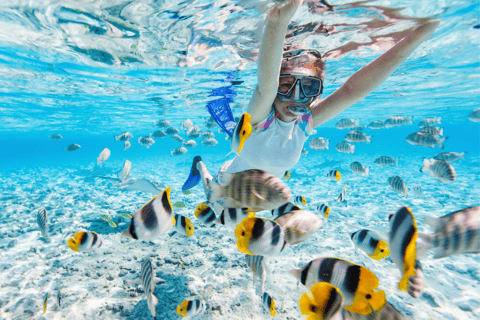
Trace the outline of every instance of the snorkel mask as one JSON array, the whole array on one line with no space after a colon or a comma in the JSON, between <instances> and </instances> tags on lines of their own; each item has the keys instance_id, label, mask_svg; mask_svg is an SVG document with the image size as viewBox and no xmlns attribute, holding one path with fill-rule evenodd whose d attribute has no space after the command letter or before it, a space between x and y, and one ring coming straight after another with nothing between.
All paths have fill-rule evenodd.
<instances>
[{"instance_id":1,"label":"snorkel mask","mask_svg":"<svg viewBox=\"0 0 480 320\"><path fill-rule=\"evenodd\" d=\"M277 92L277 98L281 101L288 101L303 105L299 107L287 107L295 115L302 115L311 111L310 103L318 96L322 94L323 90L323 83L322 79L325 71L320 53L315 50L301 50L288 51L284 53L282 62L281 73L279 79L279 86ZM316 73L312 76L312 70Z\"/></svg>"}]
</instances>

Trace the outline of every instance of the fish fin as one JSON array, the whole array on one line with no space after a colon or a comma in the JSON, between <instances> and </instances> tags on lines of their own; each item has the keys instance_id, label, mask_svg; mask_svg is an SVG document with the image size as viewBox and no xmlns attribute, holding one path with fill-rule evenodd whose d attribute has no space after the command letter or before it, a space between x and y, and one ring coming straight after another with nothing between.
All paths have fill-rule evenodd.
<instances>
[{"instance_id":1,"label":"fish fin","mask_svg":"<svg viewBox=\"0 0 480 320\"><path fill-rule=\"evenodd\" d=\"M328 146L330 141L331 140L327 139L325 148L328 150L329 150L329 147Z\"/></svg>"},{"instance_id":2,"label":"fish fin","mask_svg":"<svg viewBox=\"0 0 480 320\"><path fill-rule=\"evenodd\" d=\"M300 281L302 270L300 269L292 269L288 271L291 275L295 277L298 281Z\"/></svg>"},{"instance_id":3,"label":"fish fin","mask_svg":"<svg viewBox=\"0 0 480 320\"><path fill-rule=\"evenodd\" d=\"M156 313L156 308L155 308L158 303L158 299L152 292L151 297L151 305L149 305L152 316L155 317Z\"/></svg>"},{"instance_id":4,"label":"fish fin","mask_svg":"<svg viewBox=\"0 0 480 320\"><path fill-rule=\"evenodd\" d=\"M250 212L247 214L249 215L247 216L251 218L256 216L255 212Z\"/></svg>"},{"instance_id":5,"label":"fish fin","mask_svg":"<svg viewBox=\"0 0 480 320\"><path fill-rule=\"evenodd\" d=\"M299 301L300 309L301 313L306 316L315 314L311 311L316 309L317 307L316 303L311 299L307 293L304 293L301 297ZM321 320L323 319L322 315L319 315L318 319ZM307 318L310 320L314 316Z\"/></svg>"},{"instance_id":6,"label":"fish fin","mask_svg":"<svg viewBox=\"0 0 480 320\"><path fill-rule=\"evenodd\" d=\"M369 176L369 173L370 167L367 167L365 171L365 176Z\"/></svg>"},{"instance_id":7,"label":"fish fin","mask_svg":"<svg viewBox=\"0 0 480 320\"><path fill-rule=\"evenodd\" d=\"M371 298L369 299L368 300L372 309L376 312L382 309L386 304L386 296L384 291L382 290L378 290L380 291L372 292L371 294Z\"/></svg>"},{"instance_id":8,"label":"fish fin","mask_svg":"<svg viewBox=\"0 0 480 320\"><path fill-rule=\"evenodd\" d=\"M444 145L445 140L449 139L447 138L449 137L445 137L443 138L438 140L437 146L441 148L443 150L445 146Z\"/></svg>"},{"instance_id":9,"label":"fish fin","mask_svg":"<svg viewBox=\"0 0 480 320\"><path fill-rule=\"evenodd\" d=\"M158 277L154 277L153 282L154 280L154 284L158 284L162 282L166 282L167 281L163 279Z\"/></svg>"},{"instance_id":10,"label":"fish fin","mask_svg":"<svg viewBox=\"0 0 480 320\"><path fill-rule=\"evenodd\" d=\"M370 136L366 136L366 141L367 143L371 143L371 139L373 136L374 135Z\"/></svg>"},{"instance_id":11,"label":"fish fin","mask_svg":"<svg viewBox=\"0 0 480 320\"><path fill-rule=\"evenodd\" d=\"M222 186L216 183L210 179L207 179L207 202L212 204L218 200L222 199L224 196L223 197L225 187Z\"/></svg>"},{"instance_id":12,"label":"fish fin","mask_svg":"<svg viewBox=\"0 0 480 320\"><path fill-rule=\"evenodd\" d=\"M434 232L438 232L441 230L446 226L442 219L435 217L426 217L425 219L424 217L424 221Z\"/></svg>"},{"instance_id":13,"label":"fish fin","mask_svg":"<svg viewBox=\"0 0 480 320\"><path fill-rule=\"evenodd\" d=\"M423 161L423 166L420 170L420 172L424 172L430 170L430 166L434 163L430 163L430 161L426 158L424 156Z\"/></svg>"},{"instance_id":14,"label":"fish fin","mask_svg":"<svg viewBox=\"0 0 480 320\"><path fill-rule=\"evenodd\" d=\"M120 232L120 236L130 238L134 239L133 238L129 231L130 229L129 227L128 229L121 233Z\"/></svg>"},{"instance_id":15,"label":"fish fin","mask_svg":"<svg viewBox=\"0 0 480 320\"><path fill-rule=\"evenodd\" d=\"M258 197L260 199L264 201L266 201L266 198L261 195L254 189L252 189L252 193Z\"/></svg>"},{"instance_id":16,"label":"fish fin","mask_svg":"<svg viewBox=\"0 0 480 320\"><path fill-rule=\"evenodd\" d=\"M439 135L443 136L443 132L444 128L443 126L440 130L439 128Z\"/></svg>"},{"instance_id":17,"label":"fish fin","mask_svg":"<svg viewBox=\"0 0 480 320\"><path fill-rule=\"evenodd\" d=\"M408 281L410 277L416 275L415 269L416 255L416 239L418 238L418 234L416 230L409 244L407 245L404 256L404 261L402 278L398 284L398 288L403 291L407 291L408 287Z\"/></svg>"},{"instance_id":18,"label":"fish fin","mask_svg":"<svg viewBox=\"0 0 480 320\"><path fill-rule=\"evenodd\" d=\"M72 249L74 251L78 252L78 246L75 241L75 240L71 238L69 239L68 239L67 243L71 250Z\"/></svg>"},{"instance_id":19,"label":"fish fin","mask_svg":"<svg viewBox=\"0 0 480 320\"><path fill-rule=\"evenodd\" d=\"M201 178L201 174L197 168L197 163L202 160L200 156L195 156L193 160L191 170L189 175L182 187L182 191L185 191L192 188L198 184Z\"/></svg>"},{"instance_id":20,"label":"fish fin","mask_svg":"<svg viewBox=\"0 0 480 320\"><path fill-rule=\"evenodd\" d=\"M222 172L218 174L217 180L220 185L225 186L229 185L235 174L223 172Z\"/></svg>"},{"instance_id":21,"label":"fish fin","mask_svg":"<svg viewBox=\"0 0 480 320\"><path fill-rule=\"evenodd\" d=\"M416 243L416 260L420 260L425 257L428 252L433 248L432 242L433 238L433 234L420 234L419 232L418 237Z\"/></svg>"},{"instance_id":22,"label":"fish fin","mask_svg":"<svg viewBox=\"0 0 480 320\"><path fill-rule=\"evenodd\" d=\"M355 150L356 145L352 145L351 149L351 153L353 154Z\"/></svg>"}]
</instances>

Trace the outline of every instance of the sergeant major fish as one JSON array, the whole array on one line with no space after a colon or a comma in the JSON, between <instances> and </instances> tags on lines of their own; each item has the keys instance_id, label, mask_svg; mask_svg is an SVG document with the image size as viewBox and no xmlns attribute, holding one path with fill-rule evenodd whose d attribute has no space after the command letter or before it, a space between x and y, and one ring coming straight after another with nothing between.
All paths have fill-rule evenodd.
<instances>
[{"instance_id":1,"label":"sergeant major fish","mask_svg":"<svg viewBox=\"0 0 480 320\"><path fill-rule=\"evenodd\" d=\"M374 162L376 165L381 166L391 166L398 165L398 158L394 158L387 156L380 156L382 157L378 157Z\"/></svg>"},{"instance_id":2,"label":"sergeant major fish","mask_svg":"<svg viewBox=\"0 0 480 320\"><path fill-rule=\"evenodd\" d=\"M49 228L47 216L47 212L45 208L43 208L39 210L36 217L37 219L37 223L44 239L47 241L49 240L49 236L48 234Z\"/></svg>"},{"instance_id":3,"label":"sergeant major fish","mask_svg":"<svg viewBox=\"0 0 480 320\"><path fill-rule=\"evenodd\" d=\"M416 223L412 211L407 207L401 207L396 213L389 216L389 241L390 255L391 259L403 275L398 285L399 290L407 291L408 283L410 277L415 275L415 265L417 252L416 245L416 240L418 236Z\"/></svg>"},{"instance_id":4,"label":"sergeant major fish","mask_svg":"<svg viewBox=\"0 0 480 320\"><path fill-rule=\"evenodd\" d=\"M340 290L343 295L344 309L365 315L370 314L381 309L385 306L386 302L385 292L382 290L375 291L378 287L379 283L378 278L371 271L364 267L339 258L319 258L310 262L301 269L293 270L289 272L306 287L311 288L316 284L320 282L325 282L329 283Z\"/></svg>"},{"instance_id":5,"label":"sergeant major fish","mask_svg":"<svg viewBox=\"0 0 480 320\"><path fill-rule=\"evenodd\" d=\"M180 135L176 134L172 134L171 137L174 141L178 142L183 143L184 140Z\"/></svg>"},{"instance_id":6,"label":"sergeant major fish","mask_svg":"<svg viewBox=\"0 0 480 320\"><path fill-rule=\"evenodd\" d=\"M138 143L142 145L142 146L146 146L148 148L156 142L152 139L152 138L148 136L143 136L145 137L139 137L138 139Z\"/></svg>"},{"instance_id":7,"label":"sergeant major fish","mask_svg":"<svg viewBox=\"0 0 480 320\"><path fill-rule=\"evenodd\" d=\"M257 211L260 210L271 210L289 202L291 195L290 189L284 183L281 179L265 171L254 169L232 174L223 172L218 175L218 179L220 185L210 180L207 181L207 202L212 203L224 198L223 206L229 208L242 208L247 207L252 208Z\"/></svg>"},{"instance_id":8,"label":"sergeant major fish","mask_svg":"<svg viewBox=\"0 0 480 320\"><path fill-rule=\"evenodd\" d=\"M419 127L433 126L433 125L437 124L441 124L441 117L429 117L424 119L419 123Z\"/></svg>"},{"instance_id":9,"label":"sergeant major fish","mask_svg":"<svg viewBox=\"0 0 480 320\"><path fill-rule=\"evenodd\" d=\"M170 231L170 230L175 224L172 205L170 201L170 195L171 187L169 187L161 193L143 205L134 215L127 230L119 235L137 240L150 241Z\"/></svg>"},{"instance_id":10,"label":"sergeant major fish","mask_svg":"<svg viewBox=\"0 0 480 320\"><path fill-rule=\"evenodd\" d=\"M422 128L420 128L422 129L418 132L425 133L432 135L433 137L437 139L441 136L443 136L443 129L445 128L441 128L430 126L426 126Z\"/></svg>"},{"instance_id":11,"label":"sergeant major fish","mask_svg":"<svg viewBox=\"0 0 480 320\"><path fill-rule=\"evenodd\" d=\"M158 130L154 132L151 135L152 138L163 138L167 136L167 135L164 131L160 130Z\"/></svg>"},{"instance_id":12,"label":"sergeant major fish","mask_svg":"<svg viewBox=\"0 0 480 320\"><path fill-rule=\"evenodd\" d=\"M103 243L101 237L97 233L88 231L86 232L79 232L74 234L72 238L68 239L67 243L70 248L74 251L79 252L89 252L94 250L100 247Z\"/></svg>"},{"instance_id":13,"label":"sergeant major fish","mask_svg":"<svg viewBox=\"0 0 480 320\"><path fill-rule=\"evenodd\" d=\"M155 307L158 303L158 299L153 293L155 289L155 283L162 281L162 280L154 276L153 267L151 260L146 256L141 263L141 274L140 272L142 284L144 288L147 301L148 308L155 319L156 313Z\"/></svg>"},{"instance_id":14,"label":"sergeant major fish","mask_svg":"<svg viewBox=\"0 0 480 320\"><path fill-rule=\"evenodd\" d=\"M354 127L359 126L359 120L349 119L341 119L336 123L335 127L339 129L350 129Z\"/></svg>"},{"instance_id":15,"label":"sergeant major fish","mask_svg":"<svg viewBox=\"0 0 480 320\"><path fill-rule=\"evenodd\" d=\"M260 292L264 292L264 286L266 279L267 274L267 270L265 261L265 257L261 255L252 255L246 254L245 256L246 262L248 266L253 273L253 283L255 284L256 278L260 278L261 282L260 287Z\"/></svg>"},{"instance_id":16,"label":"sergeant major fish","mask_svg":"<svg viewBox=\"0 0 480 320\"><path fill-rule=\"evenodd\" d=\"M252 255L275 256L282 252L287 245L285 241L285 234L281 226L277 222L263 218L251 217L247 217L235 228L235 233L237 248L242 252L246 254Z\"/></svg>"},{"instance_id":17,"label":"sergeant major fish","mask_svg":"<svg viewBox=\"0 0 480 320\"><path fill-rule=\"evenodd\" d=\"M329 150L329 144L330 140L321 137L317 137L312 139L309 141L309 147L312 149L316 150L321 151L325 149Z\"/></svg>"},{"instance_id":18,"label":"sergeant major fish","mask_svg":"<svg viewBox=\"0 0 480 320\"><path fill-rule=\"evenodd\" d=\"M421 172L430 171L430 175L440 181L444 183L450 183L456 180L456 173L453 167L449 163L444 160L436 160L432 158L429 161L427 158L423 158L423 166L420 170Z\"/></svg>"},{"instance_id":19,"label":"sergeant major fish","mask_svg":"<svg viewBox=\"0 0 480 320\"><path fill-rule=\"evenodd\" d=\"M358 162L354 162L352 163L351 163L350 167L353 172L359 175L368 176L369 176L369 167L367 168L360 163Z\"/></svg>"},{"instance_id":20,"label":"sergeant major fish","mask_svg":"<svg viewBox=\"0 0 480 320\"><path fill-rule=\"evenodd\" d=\"M184 147L180 147L178 148L177 148L171 151L170 152L172 156L177 156L182 155L188 152L188 151L189 150Z\"/></svg>"},{"instance_id":21,"label":"sergeant major fish","mask_svg":"<svg viewBox=\"0 0 480 320\"><path fill-rule=\"evenodd\" d=\"M192 120L188 119L186 119L186 120L182 122L181 127L182 130L187 131L193 126L193 124Z\"/></svg>"},{"instance_id":22,"label":"sergeant major fish","mask_svg":"<svg viewBox=\"0 0 480 320\"><path fill-rule=\"evenodd\" d=\"M436 249L433 258L436 259L459 254L476 253L480 253L480 206L473 206L449 214L442 217L429 217L425 218L425 222L434 230L434 234L419 234L419 238L424 241L418 248L422 252L418 258L422 258L430 249Z\"/></svg>"},{"instance_id":23,"label":"sergeant major fish","mask_svg":"<svg viewBox=\"0 0 480 320\"><path fill-rule=\"evenodd\" d=\"M160 128L166 128L171 126L171 123L167 120L159 120L155 125Z\"/></svg>"},{"instance_id":24,"label":"sergeant major fish","mask_svg":"<svg viewBox=\"0 0 480 320\"><path fill-rule=\"evenodd\" d=\"M370 129L382 129L386 128L384 122L382 121L377 121L379 120L371 122L368 126Z\"/></svg>"},{"instance_id":25,"label":"sergeant major fish","mask_svg":"<svg viewBox=\"0 0 480 320\"><path fill-rule=\"evenodd\" d=\"M182 145L186 147L196 147L197 145L196 141L194 140L187 140L189 141L184 141Z\"/></svg>"},{"instance_id":26,"label":"sergeant major fish","mask_svg":"<svg viewBox=\"0 0 480 320\"><path fill-rule=\"evenodd\" d=\"M365 143L363 142L371 143L371 138L374 136L367 136L365 133L357 131L351 131L345 136L345 140L346 140L349 142L356 142Z\"/></svg>"},{"instance_id":27,"label":"sergeant major fish","mask_svg":"<svg viewBox=\"0 0 480 320\"><path fill-rule=\"evenodd\" d=\"M465 159L465 154L466 152L459 153L455 152L442 152L442 153L435 155L433 159L438 160L444 160L450 163L457 161L461 159Z\"/></svg>"},{"instance_id":28,"label":"sergeant major fish","mask_svg":"<svg viewBox=\"0 0 480 320\"><path fill-rule=\"evenodd\" d=\"M409 135L405 138L407 142L413 145L435 148L437 146L442 149L444 149L444 143L447 138L448 140L448 137L437 139L432 135L427 133L417 132L416 132Z\"/></svg>"},{"instance_id":29,"label":"sergeant major fish","mask_svg":"<svg viewBox=\"0 0 480 320\"><path fill-rule=\"evenodd\" d=\"M53 134L49 136L49 139L53 141L59 141L63 139L63 137L59 134Z\"/></svg>"},{"instance_id":30,"label":"sergeant major fish","mask_svg":"<svg viewBox=\"0 0 480 320\"><path fill-rule=\"evenodd\" d=\"M218 141L216 139L212 138L208 138L208 139L202 141L201 144L207 146L214 146L218 144Z\"/></svg>"},{"instance_id":31,"label":"sergeant major fish","mask_svg":"<svg viewBox=\"0 0 480 320\"><path fill-rule=\"evenodd\" d=\"M70 152L75 151L81 148L81 146L77 144L71 144L69 145L65 148L63 149L67 152Z\"/></svg>"},{"instance_id":32,"label":"sergeant major fish","mask_svg":"<svg viewBox=\"0 0 480 320\"><path fill-rule=\"evenodd\" d=\"M408 192L408 188L406 186L405 182L398 176L393 176L388 178L388 183L391 188L395 191L407 197Z\"/></svg>"},{"instance_id":33,"label":"sergeant major fish","mask_svg":"<svg viewBox=\"0 0 480 320\"><path fill-rule=\"evenodd\" d=\"M385 126L386 128L390 128L395 127L408 125L413 124L413 117L409 116L410 117L400 116L392 116L385 121Z\"/></svg>"},{"instance_id":34,"label":"sergeant major fish","mask_svg":"<svg viewBox=\"0 0 480 320\"><path fill-rule=\"evenodd\" d=\"M200 132L200 136L204 138L215 138L215 134L213 132L209 131L202 131L204 132Z\"/></svg>"},{"instance_id":35,"label":"sergeant major fish","mask_svg":"<svg viewBox=\"0 0 480 320\"><path fill-rule=\"evenodd\" d=\"M326 320L330 319L340 311L343 305L343 295L339 289L327 282L320 282L313 285L311 289L311 295L308 293L304 293L301 297L299 301L301 313L308 316L308 320Z\"/></svg>"},{"instance_id":36,"label":"sergeant major fish","mask_svg":"<svg viewBox=\"0 0 480 320\"><path fill-rule=\"evenodd\" d=\"M335 146L336 150L343 153L351 153L353 154L355 149L355 145L352 145L347 142L343 141L342 141Z\"/></svg>"},{"instance_id":37,"label":"sergeant major fish","mask_svg":"<svg viewBox=\"0 0 480 320\"><path fill-rule=\"evenodd\" d=\"M131 133L127 132L126 132L124 133L123 133L119 135L114 137L115 139L115 141L127 141L133 138L133 135Z\"/></svg>"},{"instance_id":38,"label":"sergeant major fish","mask_svg":"<svg viewBox=\"0 0 480 320\"><path fill-rule=\"evenodd\" d=\"M171 135L178 134L179 132L179 130L177 128L173 127L168 127L165 131L165 132L167 135Z\"/></svg>"},{"instance_id":39,"label":"sergeant major fish","mask_svg":"<svg viewBox=\"0 0 480 320\"><path fill-rule=\"evenodd\" d=\"M475 122L480 122L480 108L473 110L472 112L468 117L469 120Z\"/></svg>"}]
</instances>

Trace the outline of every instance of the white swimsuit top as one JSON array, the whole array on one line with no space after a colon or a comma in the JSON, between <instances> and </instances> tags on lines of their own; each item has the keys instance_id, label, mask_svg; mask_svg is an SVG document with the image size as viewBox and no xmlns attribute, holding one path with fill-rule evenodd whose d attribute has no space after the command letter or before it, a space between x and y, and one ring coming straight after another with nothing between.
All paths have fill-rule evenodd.
<instances>
[{"instance_id":1,"label":"white swimsuit top","mask_svg":"<svg viewBox=\"0 0 480 320\"><path fill-rule=\"evenodd\" d=\"M274 107L266 119L259 123L246 141L242 150L234 159L224 164L220 170L229 173L235 173L252 169L259 169L271 173L279 178L283 177L284 173L294 167L300 158L303 146L308 137L313 132L313 119L311 113L300 116L294 121L290 122L285 122L275 117Z\"/></svg>"}]
</instances>

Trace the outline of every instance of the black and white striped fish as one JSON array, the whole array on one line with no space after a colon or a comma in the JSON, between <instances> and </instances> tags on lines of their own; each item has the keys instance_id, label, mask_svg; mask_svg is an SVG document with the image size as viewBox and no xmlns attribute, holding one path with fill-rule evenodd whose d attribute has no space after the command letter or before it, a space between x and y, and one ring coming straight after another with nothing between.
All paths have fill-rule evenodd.
<instances>
[{"instance_id":1,"label":"black and white striped fish","mask_svg":"<svg viewBox=\"0 0 480 320\"><path fill-rule=\"evenodd\" d=\"M215 225L216 215L214 211L211 207L204 203L200 203L196 208L194 213L197 218L198 219L207 226L212 227Z\"/></svg>"},{"instance_id":2,"label":"black and white striped fish","mask_svg":"<svg viewBox=\"0 0 480 320\"><path fill-rule=\"evenodd\" d=\"M365 133L357 131L351 131L345 136L345 140L349 142L370 143L371 143L371 138L374 136L367 136Z\"/></svg>"},{"instance_id":3,"label":"black and white striped fish","mask_svg":"<svg viewBox=\"0 0 480 320\"><path fill-rule=\"evenodd\" d=\"M420 170L421 172L430 171L429 175L444 183L450 183L456 180L456 173L453 167L449 163L444 160L436 160L432 158L429 161L427 158L423 158L423 166Z\"/></svg>"},{"instance_id":4,"label":"black and white striped fish","mask_svg":"<svg viewBox=\"0 0 480 320\"><path fill-rule=\"evenodd\" d=\"M190 236L193 235L194 231L194 227L190 220L186 217L182 215L178 214L175 214L174 217L175 223L174 227L175 231L186 236Z\"/></svg>"},{"instance_id":5,"label":"black and white striped fish","mask_svg":"<svg viewBox=\"0 0 480 320\"><path fill-rule=\"evenodd\" d=\"M89 252L101 247L103 243L101 237L97 233L88 231L86 232L79 232L74 234L72 238L68 239L67 243L70 248L74 251L79 252Z\"/></svg>"},{"instance_id":6,"label":"black and white striped fish","mask_svg":"<svg viewBox=\"0 0 480 320\"><path fill-rule=\"evenodd\" d=\"M246 262L248 266L253 273L253 283L255 284L256 278L260 278L261 282L260 287L260 292L264 292L264 287L266 279L267 274L267 270L265 261L265 257L260 255L252 255L246 254L245 256Z\"/></svg>"},{"instance_id":7,"label":"black and white striped fish","mask_svg":"<svg viewBox=\"0 0 480 320\"><path fill-rule=\"evenodd\" d=\"M206 309L205 303L202 300L198 299L194 299L196 300L191 300L183 301L177 308L176 312L184 317L192 317L199 314L204 312Z\"/></svg>"},{"instance_id":8,"label":"black and white striped fish","mask_svg":"<svg viewBox=\"0 0 480 320\"><path fill-rule=\"evenodd\" d=\"M322 137L315 137L317 138L312 138L309 142L309 147L314 150L321 151L325 149L329 150L329 144L330 140Z\"/></svg>"},{"instance_id":9,"label":"black and white striped fish","mask_svg":"<svg viewBox=\"0 0 480 320\"><path fill-rule=\"evenodd\" d=\"M310 211L306 210L293 210L281 216L277 217L274 221L278 223L282 228L285 234L284 238L286 242L290 245L294 245L302 242L306 240L313 235L314 232L321 228L323 224L323 220L314 213Z\"/></svg>"},{"instance_id":10,"label":"black and white striped fish","mask_svg":"<svg viewBox=\"0 0 480 320\"><path fill-rule=\"evenodd\" d=\"M41 208L37 214L37 223L44 239L48 241L49 235L48 233L49 229L48 221L47 216L47 212L45 208Z\"/></svg>"},{"instance_id":11,"label":"black and white striped fish","mask_svg":"<svg viewBox=\"0 0 480 320\"><path fill-rule=\"evenodd\" d=\"M343 141L342 141L338 143L335 148L336 150L342 153L347 153L347 154L351 153L353 154L355 149L355 145L352 145L347 142Z\"/></svg>"},{"instance_id":12,"label":"black and white striped fish","mask_svg":"<svg viewBox=\"0 0 480 320\"><path fill-rule=\"evenodd\" d=\"M425 218L425 222L434 230L434 234L419 234L419 237L423 242L418 245L421 252L419 258L423 257L430 249L436 249L433 258L436 259L459 254L474 253L480 253L480 206L472 206L441 217L429 217Z\"/></svg>"},{"instance_id":13,"label":"black and white striped fish","mask_svg":"<svg viewBox=\"0 0 480 320\"><path fill-rule=\"evenodd\" d=\"M333 181L338 181L341 177L341 173L337 170L332 170L327 174L327 178Z\"/></svg>"},{"instance_id":14,"label":"black and white striped fish","mask_svg":"<svg viewBox=\"0 0 480 320\"><path fill-rule=\"evenodd\" d=\"M388 183L391 188L395 191L407 197L408 193L408 189L406 186L405 182L398 176L393 176L388 178Z\"/></svg>"},{"instance_id":15,"label":"black and white striped fish","mask_svg":"<svg viewBox=\"0 0 480 320\"><path fill-rule=\"evenodd\" d=\"M350 167L353 172L359 175L368 176L369 176L369 166L368 168L361 164L361 163L354 161L356 162L351 163Z\"/></svg>"},{"instance_id":16,"label":"black and white striped fish","mask_svg":"<svg viewBox=\"0 0 480 320\"><path fill-rule=\"evenodd\" d=\"M350 129L354 127L359 126L359 120L349 119L341 119L336 123L335 127L339 129Z\"/></svg>"},{"instance_id":17,"label":"black and white striped fish","mask_svg":"<svg viewBox=\"0 0 480 320\"><path fill-rule=\"evenodd\" d=\"M295 196L294 199L294 204L298 206L302 205L306 205L307 201L305 198L306 197L300 196Z\"/></svg>"},{"instance_id":18,"label":"black and white striped fish","mask_svg":"<svg viewBox=\"0 0 480 320\"><path fill-rule=\"evenodd\" d=\"M246 254L255 255L274 256L279 254L286 248L287 244L285 240L285 234L281 226L277 222L262 218L250 217L244 219L237 227L235 230L235 234L237 247L240 251Z\"/></svg>"},{"instance_id":19,"label":"black and white striped fish","mask_svg":"<svg viewBox=\"0 0 480 320\"><path fill-rule=\"evenodd\" d=\"M391 116L393 117L389 117L384 123L386 128L390 128L395 127L408 125L413 124L413 117L411 116L407 117L403 116Z\"/></svg>"},{"instance_id":20,"label":"black and white striped fish","mask_svg":"<svg viewBox=\"0 0 480 320\"><path fill-rule=\"evenodd\" d=\"M371 271L364 267L338 258L319 258L310 262L301 269L290 270L290 273L305 286L309 288L319 282L327 282L339 289L343 295L345 309L362 314L366 315L379 310L385 305L386 301L385 293L383 290L375 291L378 287L379 283L378 278Z\"/></svg>"},{"instance_id":21,"label":"black and white striped fish","mask_svg":"<svg viewBox=\"0 0 480 320\"><path fill-rule=\"evenodd\" d=\"M217 224L221 224L235 229L238 224L245 218L250 217L254 217L255 213L249 211L249 208L224 208L221 213L219 217L215 222Z\"/></svg>"},{"instance_id":22,"label":"black and white striped fish","mask_svg":"<svg viewBox=\"0 0 480 320\"><path fill-rule=\"evenodd\" d=\"M337 197L337 202L342 205L347 206L348 206L346 199L346 195L347 185L346 183L340 194L338 198Z\"/></svg>"},{"instance_id":23,"label":"black and white striped fish","mask_svg":"<svg viewBox=\"0 0 480 320\"><path fill-rule=\"evenodd\" d=\"M343 295L338 288L327 282L320 282L313 285L311 289L311 295L308 293L304 293L301 297L299 302L301 313L308 317L308 319L313 319L328 320L335 316L341 309L343 305Z\"/></svg>"},{"instance_id":24,"label":"black and white striped fish","mask_svg":"<svg viewBox=\"0 0 480 320\"><path fill-rule=\"evenodd\" d=\"M351 234L351 239L355 247L361 250L367 254L371 258L375 260L381 260L389 256L390 253L388 248L388 243L381 238L377 233L371 230L365 229L361 229Z\"/></svg>"},{"instance_id":25,"label":"black and white striped fish","mask_svg":"<svg viewBox=\"0 0 480 320\"><path fill-rule=\"evenodd\" d=\"M318 204L316 208L316 212L323 216L326 220L330 212L330 208L325 204Z\"/></svg>"},{"instance_id":26,"label":"black and white striped fish","mask_svg":"<svg viewBox=\"0 0 480 320\"><path fill-rule=\"evenodd\" d=\"M178 129L174 127L168 127L165 131L165 132L167 135L171 135L178 134L179 133L179 129Z\"/></svg>"},{"instance_id":27,"label":"black and white striped fish","mask_svg":"<svg viewBox=\"0 0 480 320\"><path fill-rule=\"evenodd\" d=\"M270 315L274 316L276 315L275 304L274 300L273 300L267 292L263 292L262 297L262 302L265 309Z\"/></svg>"},{"instance_id":28,"label":"black and white striped fish","mask_svg":"<svg viewBox=\"0 0 480 320\"><path fill-rule=\"evenodd\" d=\"M433 159L438 160L444 160L450 163L457 161L461 159L465 159L465 154L466 152L459 153L455 152L445 152L435 155Z\"/></svg>"},{"instance_id":29,"label":"black and white striped fish","mask_svg":"<svg viewBox=\"0 0 480 320\"><path fill-rule=\"evenodd\" d=\"M391 259L400 271L402 273L402 277L397 288L406 292L408 283L410 277L415 275L416 249L416 240L418 236L416 224L412 211L407 207L401 207L396 213L389 216L389 232L390 242L389 240L390 255Z\"/></svg>"},{"instance_id":30,"label":"black and white striped fish","mask_svg":"<svg viewBox=\"0 0 480 320\"><path fill-rule=\"evenodd\" d=\"M428 133L420 132L416 132L409 135L405 138L406 141L412 145L434 148L437 146L442 149L444 149L444 143L447 138L448 140L448 137L438 138L439 139L436 138L432 135Z\"/></svg>"},{"instance_id":31,"label":"black and white striped fish","mask_svg":"<svg viewBox=\"0 0 480 320\"><path fill-rule=\"evenodd\" d=\"M380 156L382 157L378 157L374 162L376 165L381 166L391 166L398 165L398 158L394 158L387 156Z\"/></svg>"},{"instance_id":32,"label":"black and white striped fish","mask_svg":"<svg viewBox=\"0 0 480 320\"><path fill-rule=\"evenodd\" d=\"M385 125L383 121L376 120L378 121L373 121L367 126L371 129L384 129L385 127Z\"/></svg>"},{"instance_id":33,"label":"black and white striped fish","mask_svg":"<svg viewBox=\"0 0 480 320\"><path fill-rule=\"evenodd\" d=\"M301 208L294 204L290 202L287 203L275 209L271 210L272 216L274 216L278 217L284 214L294 210L302 210Z\"/></svg>"},{"instance_id":34,"label":"black and white striped fish","mask_svg":"<svg viewBox=\"0 0 480 320\"><path fill-rule=\"evenodd\" d=\"M161 281L161 279L155 278L153 270L153 266L150 258L146 257L141 261L141 273L140 273L142 284L144 288L145 293L147 300L148 308L155 319L156 313L155 307L158 303L158 299L153 293L155 289L155 282Z\"/></svg>"},{"instance_id":35,"label":"black and white striped fish","mask_svg":"<svg viewBox=\"0 0 480 320\"><path fill-rule=\"evenodd\" d=\"M137 240L142 240L146 241L153 240L170 231L175 224L172 205L170 201L170 193L171 187L169 187L161 193L145 204L135 213L127 230L125 230L120 236L128 237Z\"/></svg>"},{"instance_id":36,"label":"black and white striped fish","mask_svg":"<svg viewBox=\"0 0 480 320\"><path fill-rule=\"evenodd\" d=\"M429 117L424 119L419 123L419 127L433 126L437 124L441 124L441 117Z\"/></svg>"},{"instance_id":37,"label":"black and white striped fish","mask_svg":"<svg viewBox=\"0 0 480 320\"><path fill-rule=\"evenodd\" d=\"M426 133L431 135L435 138L437 139L441 136L443 136L443 129L445 128L441 128L430 126L426 126L422 128L421 129L419 132Z\"/></svg>"}]
</instances>

